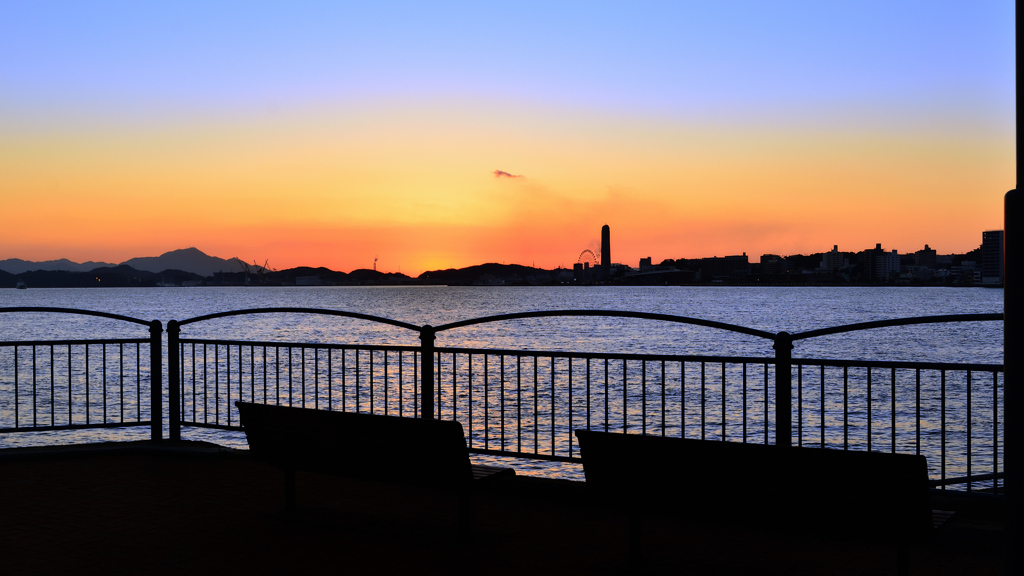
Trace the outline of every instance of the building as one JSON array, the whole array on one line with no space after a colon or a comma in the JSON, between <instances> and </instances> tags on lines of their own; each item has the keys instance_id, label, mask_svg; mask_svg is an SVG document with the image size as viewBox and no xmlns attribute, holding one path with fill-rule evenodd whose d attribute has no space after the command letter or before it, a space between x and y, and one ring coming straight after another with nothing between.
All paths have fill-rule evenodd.
<instances>
[{"instance_id":1,"label":"building","mask_svg":"<svg viewBox=\"0 0 1024 576\"><path fill-rule=\"evenodd\" d=\"M711 281L717 279L733 279L746 277L749 273L749 261L745 252L740 256L726 256L721 258L717 257L705 258L701 259L700 275L702 281Z\"/></svg>"},{"instance_id":2,"label":"building","mask_svg":"<svg viewBox=\"0 0 1024 576\"><path fill-rule=\"evenodd\" d=\"M935 250L930 249L929 245L925 244L924 249L918 251L914 253L914 265L918 267L927 268L936 268L937 255Z\"/></svg>"},{"instance_id":3,"label":"building","mask_svg":"<svg viewBox=\"0 0 1024 576\"><path fill-rule=\"evenodd\" d=\"M838 251L838 246L834 244L832 251L825 253L823 253L820 268L825 271L838 271L849 267L849 261L846 257L845 254Z\"/></svg>"},{"instance_id":4,"label":"building","mask_svg":"<svg viewBox=\"0 0 1024 576\"><path fill-rule=\"evenodd\" d=\"M877 243L875 248L867 250L861 253L862 276L870 282L887 282L894 278L899 276L901 263L899 254L895 249L890 252L883 250L880 243Z\"/></svg>"},{"instance_id":5,"label":"building","mask_svg":"<svg viewBox=\"0 0 1024 576\"><path fill-rule=\"evenodd\" d=\"M985 284L1001 284L1003 281L1003 253L1004 239L1002 230L994 230L992 231L984 231L982 240L981 251L981 282Z\"/></svg>"},{"instance_id":6,"label":"building","mask_svg":"<svg viewBox=\"0 0 1024 576\"><path fill-rule=\"evenodd\" d=\"M760 272L762 275L771 276L782 274L787 270L786 261L782 256L773 254L765 254L760 257Z\"/></svg>"},{"instance_id":7,"label":"building","mask_svg":"<svg viewBox=\"0 0 1024 576\"><path fill-rule=\"evenodd\" d=\"M602 227L601 234L601 258L600 265L603 271L604 278L610 276L611 259L610 236L610 228L607 224Z\"/></svg>"}]
</instances>

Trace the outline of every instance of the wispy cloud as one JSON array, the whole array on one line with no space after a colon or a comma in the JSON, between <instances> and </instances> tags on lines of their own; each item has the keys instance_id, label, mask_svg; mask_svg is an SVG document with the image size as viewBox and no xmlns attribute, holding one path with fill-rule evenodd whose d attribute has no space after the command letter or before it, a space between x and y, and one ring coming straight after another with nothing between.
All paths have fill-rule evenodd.
<instances>
[{"instance_id":1,"label":"wispy cloud","mask_svg":"<svg viewBox=\"0 0 1024 576\"><path fill-rule=\"evenodd\" d=\"M500 170L495 170L493 175L497 178L501 178L503 177L510 178L523 178L523 175L516 175Z\"/></svg>"}]
</instances>

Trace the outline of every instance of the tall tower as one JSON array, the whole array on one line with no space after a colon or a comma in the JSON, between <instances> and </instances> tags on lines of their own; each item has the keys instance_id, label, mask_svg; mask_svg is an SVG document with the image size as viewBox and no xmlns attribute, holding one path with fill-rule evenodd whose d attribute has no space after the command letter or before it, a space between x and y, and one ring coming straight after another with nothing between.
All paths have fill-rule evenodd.
<instances>
[{"instance_id":1,"label":"tall tower","mask_svg":"<svg viewBox=\"0 0 1024 576\"><path fill-rule=\"evenodd\" d=\"M606 277L609 275L611 262L610 235L610 229L608 225L603 225L601 233L601 260L600 264Z\"/></svg>"}]
</instances>

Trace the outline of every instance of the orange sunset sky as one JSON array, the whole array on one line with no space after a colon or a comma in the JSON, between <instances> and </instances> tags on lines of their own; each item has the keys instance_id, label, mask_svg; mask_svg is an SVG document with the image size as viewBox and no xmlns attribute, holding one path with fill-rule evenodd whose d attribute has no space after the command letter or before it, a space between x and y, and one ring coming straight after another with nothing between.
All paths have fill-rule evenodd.
<instances>
[{"instance_id":1,"label":"orange sunset sky","mask_svg":"<svg viewBox=\"0 0 1024 576\"><path fill-rule=\"evenodd\" d=\"M983 230L1002 228L1002 195L1015 185L1013 2L874 2L831 8L808 2L700 4L683 8L658 4L472 6L387 3L359 9L318 3L179 3L151 8L119 3L24 3L0 21L0 258L118 262L192 246L214 256L264 262L277 269L306 265L346 271L364 267L405 274L491 262L570 268L584 248L597 249L601 225L611 226L614 261L636 266L638 260L770 253L789 254L882 247L912 253L927 244L944 254L976 249Z\"/></svg>"}]
</instances>

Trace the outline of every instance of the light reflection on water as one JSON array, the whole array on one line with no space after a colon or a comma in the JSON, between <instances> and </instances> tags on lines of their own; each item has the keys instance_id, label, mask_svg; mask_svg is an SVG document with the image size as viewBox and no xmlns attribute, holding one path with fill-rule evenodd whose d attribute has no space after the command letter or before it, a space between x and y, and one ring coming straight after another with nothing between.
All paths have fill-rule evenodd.
<instances>
[{"instance_id":1,"label":"light reflection on water","mask_svg":"<svg viewBox=\"0 0 1024 576\"><path fill-rule=\"evenodd\" d=\"M292 307L336 309L378 316L418 325L435 325L491 315L549 309L599 309L662 313L717 321L772 332L797 332L857 322L928 315L1002 312L1003 290L978 288L652 287L227 287L219 288L87 289L0 290L0 306L54 306L111 312L145 320L181 320L205 314L245 308ZM437 346L524 350L773 356L770 341L735 333L694 326L618 318L553 317L476 325L438 333ZM990 322L888 328L796 342L794 357L987 363L1002 364L1002 323ZM350 319L309 315L266 314L215 320L183 327L182 337L211 337L261 341L347 343L419 346L418 332L392 326ZM126 335L123 323L92 317L40 314L20 315L0 314L0 341ZM4 434L0 446L104 440L148 435L146 428L81 432ZM523 472L580 477L578 466L519 460L514 466ZM186 428L185 436L244 448L242 434ZM145 325L127 328L128 337L147 337ZM815 441L815 419L807 420L808 443ZM853 422L867 417L854 406L848 414ZM727 413L728 426L735 426L738 419ZM925 434L934 421L924 418ZM807 403L819 402L811 390ZM689 413L688 424L698 416ZM898 428L910 425L901 419Z\"/></svg>"}]
</instances>

